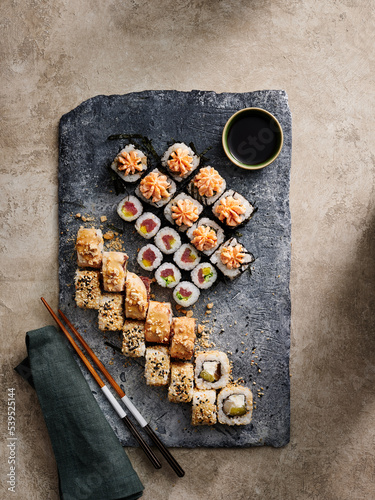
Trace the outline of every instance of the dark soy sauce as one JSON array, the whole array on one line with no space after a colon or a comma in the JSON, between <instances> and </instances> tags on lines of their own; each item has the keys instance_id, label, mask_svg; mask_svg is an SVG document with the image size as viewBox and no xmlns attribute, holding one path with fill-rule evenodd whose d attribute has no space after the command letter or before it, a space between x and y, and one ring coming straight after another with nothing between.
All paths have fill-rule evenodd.
<instances>
[{"instance_id":1,"label":"dark soy sauce","mask_svg":"<svg viewBox=\"0 0 375 500\"><path fill-rule=\"evenodd\" d=\"M256 165L265 162L274 156L281 144L281 136L280 131L276 123L271 117L253 109L252 111L236 119L229 129L227 141L230 152L236 159L242 163L250 165Z\"/></svg>"}]
</instances>

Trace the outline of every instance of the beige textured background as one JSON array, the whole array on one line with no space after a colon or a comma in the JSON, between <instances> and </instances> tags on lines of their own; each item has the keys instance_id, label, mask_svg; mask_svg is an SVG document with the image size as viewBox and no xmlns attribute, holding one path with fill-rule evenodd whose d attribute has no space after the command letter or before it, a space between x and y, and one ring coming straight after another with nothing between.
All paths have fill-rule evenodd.
<instances>
[{"instance_id":1,"label":"beige textured background","mask_svg":"<svg viewBox=\"0 0 375 500\"><path fill-rule=\"evenodd\" d=\"M374 1L334 0L326 2L289 0L165 0L158 2L139 0L2 0L0 4L1 90L1 201L1 298L2 410L6 403L6 387L15 386L17 393L17 494L8 493L4 486L7 467L4 457L1 462L1 498L54 500L58 498L54 458L35 393L11 370L25 355L24 337L25 331L51 322L38 297L44 295L55 308L57 304L57 129L60 116L91 96L149 89L206 90L237 92L265 89L286 89L293 115L293 154L290 198L292 217L292 342L291 359L292 423L290 444L283 449L205 450L176 450L176 455L187 470L186 478L177 479L167 467L154 473L136 448L127 451L145 486L144 500L246 499L283 500L296 499L349 500L375 499L375 428L374 235L375 231L374 168ZM1 424L5 436L6 420L2 417Z\"/></svg>"}]
</instances>

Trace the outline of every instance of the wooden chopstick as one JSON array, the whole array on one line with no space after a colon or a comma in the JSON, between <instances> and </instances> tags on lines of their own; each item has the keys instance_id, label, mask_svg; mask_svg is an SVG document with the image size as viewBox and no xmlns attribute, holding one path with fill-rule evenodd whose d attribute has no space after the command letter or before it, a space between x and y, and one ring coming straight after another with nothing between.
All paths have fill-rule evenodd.
<instances>
[{"instance_id":1,"label":"wooden chopstick","mask_svg":"<svg viewBox=\"0 0 375 500\"><path fill-rule=\"evenodd\" d=\"M120 404L119 404L85 356L72 337L58 317L47 303L43 297L40 297L43 303L65 335L88 370L98 384L105 395L117 413L120 418L126 425L133 436L138 442L140 446L156 469L160 469L162 465L159 460L133 424Z\"/></svg>"},{"instance_id":2,"label":"wooden chopstick","mask_svg":"<svg viewBox=\"0 0 375 500\"><path fill-rule=\"evenodd\" d=\"M185 473L183 469L162 442L128 397L127 397L125 393L113 378L83 338L61 310L57 309L61 317L78 339L104 376L106 377L125 405L140 425L147 433L164 457L168 463L179 477L183 477Z\"/></svg>"}]
</instances>

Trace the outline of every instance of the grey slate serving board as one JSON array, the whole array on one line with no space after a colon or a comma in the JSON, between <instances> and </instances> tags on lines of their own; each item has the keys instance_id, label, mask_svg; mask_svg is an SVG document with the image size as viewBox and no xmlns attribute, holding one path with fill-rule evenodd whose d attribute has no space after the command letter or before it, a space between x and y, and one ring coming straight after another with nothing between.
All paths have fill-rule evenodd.
<instances>
[{"instance_id":1,"label":"grey slate serving board","mask_svg":"<svg viewBox=\"0 0 375 500\"><path fill-rule=\"evenodd\" d=\"M289 190L291 159L291 117L286 92L278 90L236 94L207 92L148 91L124 95L98 96L86 101L61 118L59 144L59 227L60 231L59 258L60 307L79 330L144 416L148 420L168 447L241 447L265 445L280 447L289 442L290 416L289 351L290 347L290 295L289 291L291 231L289 205ZM106 215L109 220L102 225L105 232L112 225L124 231L123 240L130 259L129 270L146 275L136 263L136 251L146 242L134 232L133 224L122 221L116 214L116 206L125 194L115 194L108 167L119 150L130 141L122 140L108 140L109 135L122 134L141 134L152 140L155 149L160 156L171 142L193 142L199 153L210 147L207 164L214 166L227 180L227 186L239 192L256 205L258 210L248 224L239 230L242 235L238 238L255 256L251 274L247 272L233 282L219 281L213 290L204 291L194 309L194 315L199 321L207 318L204 314L207 301L214 302L214 308L210 321L213 331L210 337L218 349L231 352L234 379L241 377L253 391L256 406L251 424L243 427L216 425L212 427L192 427L190 423L190 404L169 404L166 389L146 387L142 360L128 360L119 353L105 346L105 338L119 346L118 334L109 332L105 336L97 328L96 311L81 310L75 307L73 279L76 268L74 246L76 233L82 221L73 216L78 212L91 215L95 220L84 225L100 227L100 216ZM284 130L284 146L278 159L263 170L248 172L233 166L226 157L221 146L221 132L228 118L239 109L252 106L264 108L275 115ZM84 368L80 365L85 376L107 418L123 445L135 446L135 443ZM158 300L171 300L171 292L154 284L152 290ZM258 390L265 395L257 397Z\"/></svg>"}]
</instances>

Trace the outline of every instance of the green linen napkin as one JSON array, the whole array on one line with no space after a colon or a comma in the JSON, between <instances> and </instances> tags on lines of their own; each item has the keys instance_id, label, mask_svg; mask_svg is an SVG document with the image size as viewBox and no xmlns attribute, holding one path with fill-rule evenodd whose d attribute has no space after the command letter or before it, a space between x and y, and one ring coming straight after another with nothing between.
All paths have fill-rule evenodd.
<instances>
[{"instance_id":1,"label":"green linen napkin","mask_svg":"<svg viewBox=\"0 0 375 500\"><path fill-rule=\"evenodd\" d=\"M59 474L61 498L65 500L117 500L121 499L132 500L142 496L143 486L140 480L112 429L101 411L67 345L67 341L53 325L27 332L26 340L32 379L43 413L55 455Z\"/></svg>"}]
</instances>

